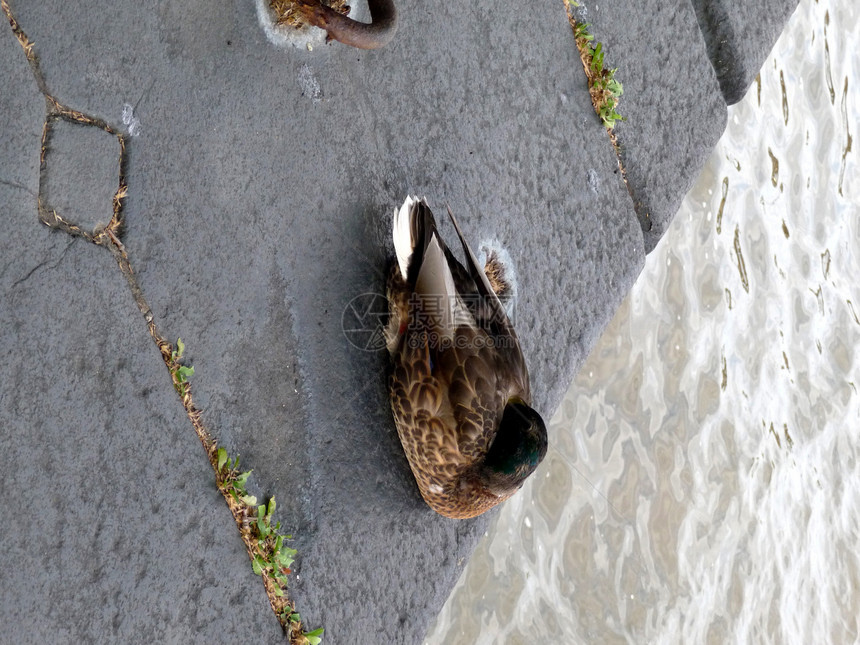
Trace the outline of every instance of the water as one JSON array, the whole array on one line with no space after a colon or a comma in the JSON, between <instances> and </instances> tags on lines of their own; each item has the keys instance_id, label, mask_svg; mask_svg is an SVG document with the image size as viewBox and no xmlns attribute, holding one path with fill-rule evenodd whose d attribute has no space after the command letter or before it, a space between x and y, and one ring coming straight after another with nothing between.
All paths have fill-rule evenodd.
<instances>
[{"instance_id":1,"label":"water","mask_svg":"<svg viewBox=\"0 0 860 645\"><path fill-rule=\"evenodd\" d=\"M729 126L671 227L551 421L549 456L520 494L506 504L427 636L425 644L608 643L854 643L860 641L860 394L860 172L851 140L860 125L860 11L855 0L803 0L744 101L729 110Z\"/></svg>"}]
</instances>

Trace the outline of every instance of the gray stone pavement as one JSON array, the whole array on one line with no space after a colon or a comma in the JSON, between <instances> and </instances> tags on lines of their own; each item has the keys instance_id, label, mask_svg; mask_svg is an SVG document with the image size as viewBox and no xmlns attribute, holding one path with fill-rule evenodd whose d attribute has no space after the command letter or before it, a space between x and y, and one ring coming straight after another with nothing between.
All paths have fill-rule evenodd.
<instances>
[{"instance_id":1,"label":"gray stone pavement","mask_svg":"<svg viewBox=\"0 0 860 645\"><path fill-rule=\"evenodd\" d=\"M0 325L4 368L0 369L0 451L2 455L0 517L2 548L0 600L1 643L191 642L282 642L282 637L258 578L249 570L246 550L236 534L231 516L215 486L211 471L141 318L111 255L94 245L49 230L36 222L34 193L39 189L39 144L45 108L20 49L5 24L0 37L0 54L5 88L0 113L0 202L3 206L3 233L0 244Z\"/></svg>"},{"instance_id":2,"label":"gray stone pavement","mask_svg":"<svg viewBox=\"0 0 860 645\"><path fill-rule=\"evenodd\" d=\"M337 44L308 50L275 48L267 41L251 2L65 3L12 3L11 7L36 47L48 89L60 101L129 132L124 244L162 335L185 340L196 402L212 435L254 473L249 485L259 496L276 495L280 520L293 535L300 554L290 592L308 627L325 626L327 643L418 642L489 523L489 516L458 522L436 516L421 501L396 436L386 399L386 354L369 343L376 319L356 317L383 290L391 214L408 192L425 195L438 212L449 203L474 245L495 239L511 253L519 276L516 324L530 369L537 407L548 418L628 288L723 129L726 111L690 4L628 3L592 10L587 18L626 88L621 110L630 120L617 129L634 197L620 180L614 152L593 111L562 0L531 5L527 17L515 1L402 5L398 35L385 49L363 53ZM213 475L118 266L104 249L39 225L36 214L43 101L16 40L4 23L0 40L0 153L0 184L6 233L0 240L0 332L6 359L0 373L0 453L7 457L0 525L5 541L0 617L21 642L268 642L282 638L261 584L251 569L229 512L214 487ZM116 179L109 135L67 124L55 134L44 175L53 205L87 223L107 220ZM648 26L665 35L659 47L647 47ZM681 97L690 110L677 114L664 96ZM678 61L671 73L654 74L667 58ZM643 212L652 223L643 236Z\"/></svg>"},{"instance_id":3,"label":"gray stone pavement","mask_svg":"<svg viewBox=\"0 0 860 645\"><path fill-rule=\"evenodd\" d=\"M755 79L786 23L797 6L797 2L785 0L760 0L754 3L728 0L692 0L701 30L706 42L707 51L715 69L726 103L731 106L741 100Z\"/></svg>"},{"instance_id":4,"label":"gray stone pavement","mask_svg":"<svg viewBox=\"0 0 860 645\"><path fill-rule=\"evenodd\" d=\"M646 252L650 252L665 232L713 147L725 128L727 111L713 68L710 64L692 6L687 0L642 4L631 2L602 2L576 10L591 26L590 30L605 47L605 66L617 69L625 89L622 99L622 114L628 119L615 127L636 212L642 225Z\"/></svg>"}]
</instances>

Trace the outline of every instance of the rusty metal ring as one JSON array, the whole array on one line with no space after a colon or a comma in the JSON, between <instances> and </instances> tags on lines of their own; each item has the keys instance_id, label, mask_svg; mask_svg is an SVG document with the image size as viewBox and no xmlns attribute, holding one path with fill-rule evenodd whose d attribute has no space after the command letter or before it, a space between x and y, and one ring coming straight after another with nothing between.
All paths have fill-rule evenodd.
<instances>
[{"instance_id":1,"label":"rusty metal ring","mask_svg":"<svg viewBox=\"0 0 860 645\"><path fill-rule=\"evenodd\" d=\"M326 31L329 38L354 47L364 49L375 49L386 45L393 37L396 31L396 11L393 0L367 0L371 18L371 23L362 23L337 12L317 0L294 0L297 13L310 24Z\"/></svg>"}]
</instances>

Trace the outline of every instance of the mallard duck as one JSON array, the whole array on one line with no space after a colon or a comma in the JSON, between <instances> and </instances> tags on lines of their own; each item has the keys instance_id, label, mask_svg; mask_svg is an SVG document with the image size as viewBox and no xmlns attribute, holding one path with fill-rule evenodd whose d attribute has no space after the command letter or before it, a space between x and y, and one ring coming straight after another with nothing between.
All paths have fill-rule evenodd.
<instances>
[{"instance_id":1,"label":"mallard duck","mask_svg":"<svg viewBox=\"0 0 860 645\"><path fill-rule=\"evenodd\" d=\"M437 513L452 518L476 517L514 494L543 459L547 450L547 431L541 416L530 405L529 377L517 336L496 292L504 287L498 283L495 290L467 244L451 210L447 210L462 245L467 267L458 262L441 238L427 201L409 197L394 215L393 236L396 257L388 281L389 319L385 334L393 365L390 386L391 405L400 439L424 501ZM504 270L493 266L489 272L499 280Z\"/></svg>"}]
</instances>

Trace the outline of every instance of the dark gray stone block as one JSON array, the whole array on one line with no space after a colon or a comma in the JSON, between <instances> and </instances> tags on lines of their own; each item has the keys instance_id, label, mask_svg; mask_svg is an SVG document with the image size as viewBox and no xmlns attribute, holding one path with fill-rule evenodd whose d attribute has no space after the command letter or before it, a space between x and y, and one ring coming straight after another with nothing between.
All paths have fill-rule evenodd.
<instances>
[{"instance_id":1,"label":"dark gray stone block","mask_svg":"<svg viewBox=\"0 0 860 645\"><path fill-rule=\"evenodd\" d=\"M92 643L283 642L282 634L235 530L234 522L214 484L210 466L168 382L169 377L109 253L34 224L33 208L13 208L11 215L21 224L2 244L3 259L11 261L1 277L5 303L0 311L1 344L6 349L0 394L0 453L5 457L0 483L8 493L0 504L4 548L0 559L4 583L0 592L5 640L13 642ZM0 186L4 204L10 196L6 186Z\"/></svg>"},{"instance_id":2,"label":"dark gray stone block","mask_svg":"<svg viewBox=\"0 0 860 645\"><path fill-rule=\"evenodd\" d=\"M621 0L617 2L586 3L575 12L581 20L591 25L590 30L603 45L606 67L618 69L616 76L625 87L619 111L628 119L615 125L634 205L642 226L646 251L650 252L664 233L717 141L726 127L727 111L692 8L688 0L648 1Z\"/></svg>"},{"instance_id":3,"label":"dark gray stone block","mask_svg":"<svg viewBox=\"0 0 860 645\"><path fill-rule=\"evenodd\" d=\"M726 103L731 106L741 100L754 80L791 15L797 7L797 0L763 0L755 2L736 2L729 0L692 0L701 31L706 42L708 54L715 70Z\"/></svg>"},{"instance_id":4,"label":"dark gray stone block","mask_svg":"<svg viewBox=\"0 0 860 645\"><path fill-rule=\"evenodd\" d=\"M0 32L0 75L5 80L0 102L0 203L4 204L0 242L0 451L2 455L0 517L1 552L0 619L3 642L102 643L283 642L283 637L235 530L235 524L215 485L209 464L172 389L166 369L111 255L103 249L44 227L37 220L36 200L39 178L39 148L45 105L17 42L6 25ZM110 158L117 160L116 140Z\"/></svg>"},{"instance_id":5,"label":"dark gray stone block","mask_svg":"<svg viewBox=\"0 0 860 645\"><path fill-rule=\"evenodd\" d=\"M57 211L65 220L75 222L86 231L92 231L98 226L107 226L113 214L113 197L118 187L120 144L116 137L98 128L58 119L50 127L42 188L42 194L46 207Z\"/></svg>"}]
</instances>

